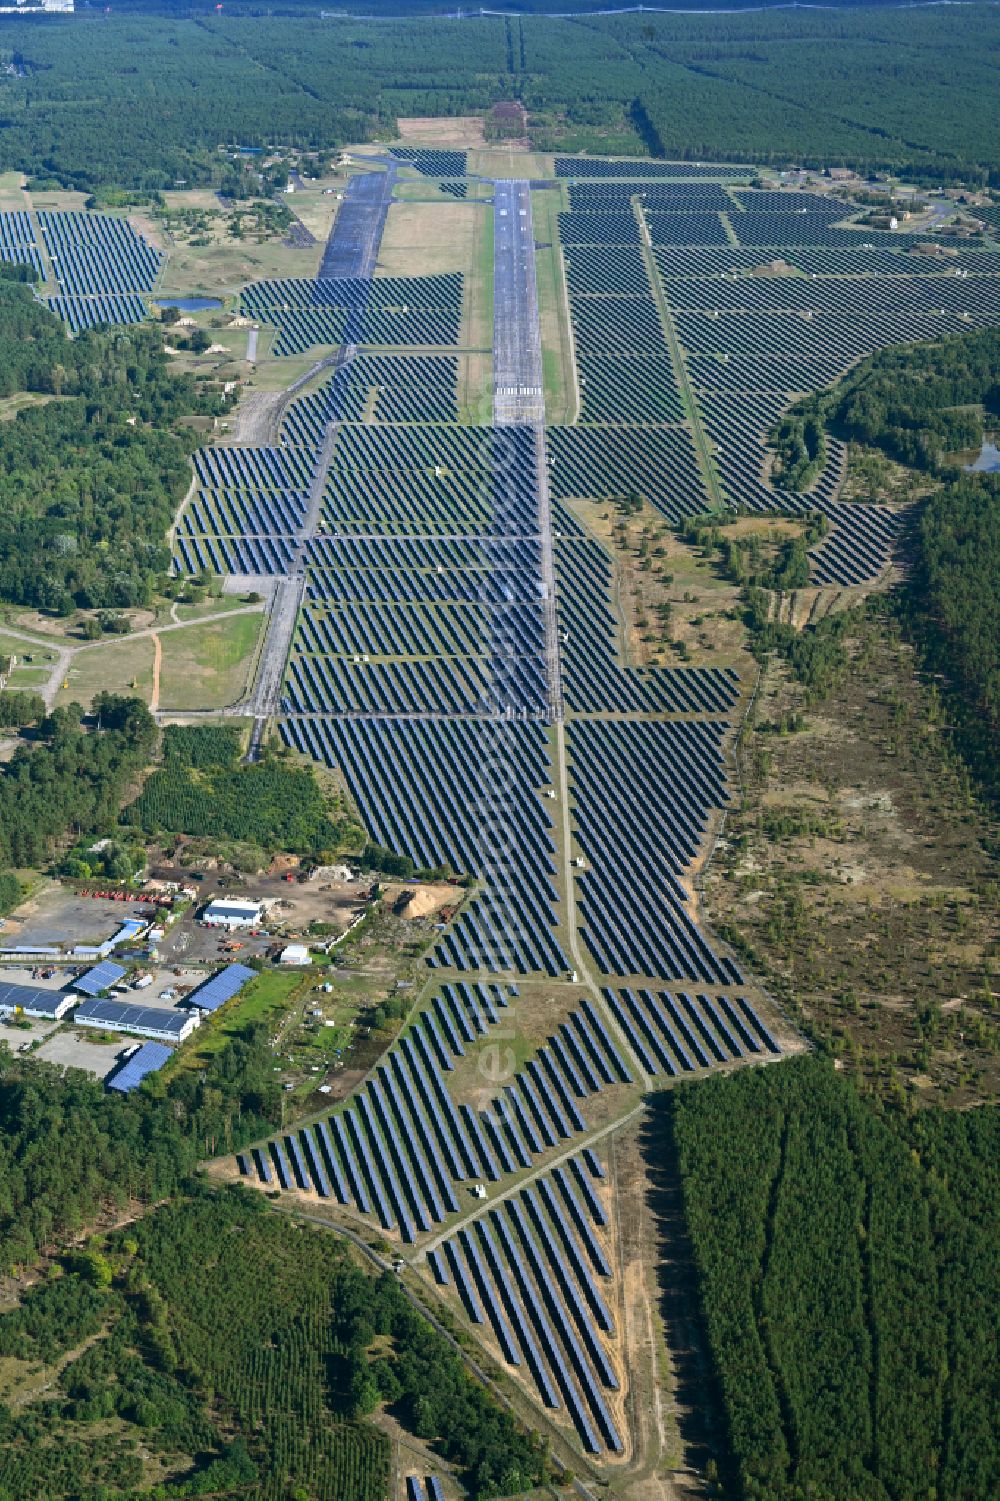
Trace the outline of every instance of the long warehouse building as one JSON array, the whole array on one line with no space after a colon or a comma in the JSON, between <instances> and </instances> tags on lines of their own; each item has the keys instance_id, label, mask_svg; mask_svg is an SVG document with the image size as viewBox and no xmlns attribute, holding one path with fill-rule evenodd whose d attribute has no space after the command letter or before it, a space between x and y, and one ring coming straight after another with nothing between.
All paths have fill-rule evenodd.
<instances>
[{"instance_id":1,"label":"long warehouse building","mask_svg":"<svg viewBox=\"0 0 1000 1501\"><path fill-rule=\"evenodd\" d=\"M114 1000L94 998L83 1002L78 1008L73 1019L78 1024L115 1032L120 1032L172 1043L182 1042L200 1023L200 1013L175 1011L164 1008L146 1007Z\"/></svg>"}]
</instances>

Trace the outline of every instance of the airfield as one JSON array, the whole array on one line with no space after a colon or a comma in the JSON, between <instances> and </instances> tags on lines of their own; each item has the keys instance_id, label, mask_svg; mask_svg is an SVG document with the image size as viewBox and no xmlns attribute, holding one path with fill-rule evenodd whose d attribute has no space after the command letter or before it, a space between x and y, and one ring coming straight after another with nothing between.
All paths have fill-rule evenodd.
<instances>
[{"instance_id":1,"label":"airfield","mask_svg":"<svg viewBox=\"0 0 1000 1501\"><path fill-rule=\"evenodd\" d=\"M452 1327L588 1494L609 1474L650 1498L675 1452L677 1373L647 1310L659 1296L642 1098L721 1070L780 1065L806 1044L734 951L701 921L698 885L739 792L732 746L756 687L756 664L719 621L683 648L649 623L670 600L666 533L699 516L823 518L799 612L820 615L876 582L892 564L900 517L890 506L843 498L845 453L834 443L809 491L784 493L769 481L766 433L788 404L882 347L1000 322L1000 253L992 241L970 243L934 223L873 230L828 189L752 187L753 168L460 151L414 144L357 154L313 273L257 278L239 291L238 313L268 350L270 388L222 440L201 448L172 542L178 576L218 575L228 592L259 591L267 614L252 678L221 711L253 722L251 754L269 732L342 775L371 839L427 868L473 873L477 883L427 952L426 977L398 1039L347 1101L209 1169L352 1236ZM9 227L47 269L67 265L51 301L70 326L142 316L165 267L134 228L85 228L51 215ZM425 254L410 274L393 215L417 203L424 223L461 205L489 264L485 280ZM626 567L614 542L623 513L639 515L645 541ZM189 721L221 712L189 706Z\"/></svg>"}]
</instances>

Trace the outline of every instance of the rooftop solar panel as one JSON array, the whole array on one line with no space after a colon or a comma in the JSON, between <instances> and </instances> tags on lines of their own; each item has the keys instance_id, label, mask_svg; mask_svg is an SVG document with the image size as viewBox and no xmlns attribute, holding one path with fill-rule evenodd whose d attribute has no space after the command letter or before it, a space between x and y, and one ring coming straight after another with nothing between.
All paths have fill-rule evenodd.
<instances>
[{"instance_id":1,"label":"rooftop solar panel","mask_svg":"<svg viewBox=\"0 0 1000 1501\"><path fill-rule=\"evenodd\" d=\"M256 971L242 964L230 964L213 976L187 998L188 1003L204 1011L213 1012L238 992L250 980L256 977Z\"/></svg>"},{"instance_id":2,"label":"rooftop solar panel","mask_svg":"<svg viewBox=\"0 0 1000 1501\"><path fill-rule=\"evenodd\" d=\"M72 982L72 988L80 993L93 997L98 995L121 979L126 972L124 967L109 961L104 961L94 966Z\"/></svg>"},{"instance_id":3,"label":"rooftop solar panel","mask_svg":"<svg viewBox=\"0 0 1000 1501\"><path fill-rule=\"evenodd\" d=\"M137 1088L148 1075L161 1069L173 1054L173 1048L156 1042L147 1042L128 1058L125 1063L112 1078L108 1080L108 1088L126 1094Z\"/></svg>"},{"instance_id":4,"label":"rooftop solar panel","mask_svg":"<svg viewBox=\"0 0 1000 1501\"><path fill-rule=\"evenodd\" d=\"M67 998L58 991L42 989L5 982L0 982L0 1008L9 1009L21 1008L21 1010L54 1008Z\"/></svg>"},{"instance_id":5,"label":"rooftop solar panel","mask_svg":"<svg viewBox=\"0 0 1000 1501\"><path fill-rule=\"evenodd\" d=\"M129 1030L143 1029L181 1037L191 1025L191 1019L185 1012L144 1006L113 1000L95 998L86 1000L77 1008L75 1019L79 1022L105 1026L112 1030L118 1029Z\"/></svg>"}]
</instances>

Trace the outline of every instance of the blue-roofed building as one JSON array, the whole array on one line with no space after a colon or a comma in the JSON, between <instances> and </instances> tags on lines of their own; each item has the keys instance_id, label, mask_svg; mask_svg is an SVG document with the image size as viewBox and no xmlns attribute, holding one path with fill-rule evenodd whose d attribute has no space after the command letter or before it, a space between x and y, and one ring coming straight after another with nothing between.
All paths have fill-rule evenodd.
<instances>
[{"instance_id":1,"label":"blue-roofed building","mask_svg":"<svg viewBox=\"0 0 1000 1501\"><path fill-rule=\"evenodd\" d=\"M244 965L235 963L227 966L186 997L184 1003L194 1007L203 1012L214 1012L235 995L251 980L256 977L256 971Z\"/></svg>"},{"instance_id":2,"label":"blue-roofed building","mask_svg":"<svg viewBox=\"0 0 1000 1501\"><path fill-rule=\"evenodd\" d=\"M122 979L126 972L124 967L110 961L102 961L88 970L71 982L71 988L80 994L93 997L101 994Z\"/></svg>"},{"instance_id":3,"label":"blue-roofed building","mask_svg":"<svg viewBox=\"0 0 1000 1501\"><path fill-rule=\"evenodd\" d=\"M173 1043L181 1043L200 1023L200 1014L139 1005L132 1002L95 998L82 1001L73 1018L76 1024L147 1037Z\"/></svg>"},{"instance_id":4,"label":"blue-roofed building","mask_svg":"<svg viewBox=\"0 0 1000 1501\"><path fill-rule=\"evenodd\" d=\"M108 1088L123 1094L128 1094L139 1086L146 1077L162 1068L171 1057L174 1049L159 1042L150 1041L141 1045L107 1081Z\"/></svg>"},{"instance_id":5,"label":"blue-roofed building","mask_svg":"<svg viewBox=\"0 0 1000 1501\"><path fill-rule=\"evenodd\" d=\"M125 919L121 927L114 936L101 945L102 954L109 952L116 947L135 938L148 927L148 923L140 919Z\"/></svg>"},{"instance_id":6,"label":"blue-roofed building","mask_svg":"<svg viewBox=\"0 0 1000 1501\"><path fill-rule=\"evenodd\" d=\"M7 1015L18 1013L37 1019L60 1020L74 1003L73 997L57 990L49 990L0 981L0 1014Z\"/></svg>"}]
</instances>

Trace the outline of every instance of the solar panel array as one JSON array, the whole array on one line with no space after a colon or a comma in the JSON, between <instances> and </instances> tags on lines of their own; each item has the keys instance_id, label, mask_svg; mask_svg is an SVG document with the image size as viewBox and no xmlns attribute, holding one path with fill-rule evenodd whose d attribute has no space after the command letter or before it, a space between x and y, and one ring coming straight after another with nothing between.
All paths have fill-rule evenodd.
<instances>
[{"instance_id":1,"label":"solar panel array","mask_svg":"<svg viewBox=\"0 0 1000 1501\"><path fill-rule=\"evenodd\" d=\"M897 517L885 506L845 504L838 499L844 453L832 442L826 468L807 493L780 491L766 480L765 434L796 395L836 381L852 363L893 343L928 339L1000 322L1000 252L933 237L837 225L852 210L828 195L737 189L719 216L735 243L719 246L714 230L699 245L673 227L680 217L660 215L643 199L642 210L653 232L658 275L669 305L705 430L716 445L714 460L726 498L748 511L823 512L831 523L829 536L813 550L813 578L816 583L850 585L877 576L889 561L898 528Z\"/></svg>"},{"instance_id":2,"label":"solar panel array","mask_svg":"<svg viewBox=\"0 0 1000 1501\"><path fill-rule=\"evenodd\" d=\"M292 280L248 287L244 309L279 330L278 350L340 343L342 363L317 390L288 404L274 449L214 450L198 456L198 490L177 533L178 568L303 570L304 598L282 690L280 732L285 743L340 772L372 841L411 857L417 868L472 873L478 882L428 949L431 994L349 1100L320 1119L284 1129L238 1159L247 1180L283 1194L311 1194L414 1248L431 1239L429 1274L496 1338L502 1355L576 1431L588 1452L621 1453L624 1443L603 1167L589 1139L593 1125L651 1078L686 1068L667 1040L657 1054L620 996L675 996L703 1049L688 1055L694 1072L773 1053L742 1008L747 989L739 970L694 924L683 880L725 800L721 743L740 690L730 671L634 671L619 650L610 560L565 504L577 495L612 497L639 485L671 520L705 509L702 479L630 196L613 177L577 187L563 225L580 236L566 250L583 406L580 424L556 429L459 425L456 356L403 334L407 317L456 339L463 291L460 277ZM509 1031L518 982L571 979L559 882L562 813L554 789L545 502L551 506L572 835L580 934L607 990L563 1004L503 1080L469 1082L482 1049ZM676 168L644 187L666 227L683 218L691 235L737 206L718 180ZM506 1187L517 1173L532 1179L466 1225L469 1189ZM455 164L429 159L421 169L448 181ZM720 991L757 1042L756 1052L725 1010ZM316 465L322 448L325 479L320 496Z\"/></svg>"},{"instance_id":3,"label":"solar panel array","mask_svg":"<svg viewBox=\"0 0 1000 1501\"><path fill-rule=\"evenodd\" d=\"M432 346L458 345L463 296L463 277L456 273L419 277L296 278L254 282L242 292L241 305L244 314L278 330L273 353L290 356L321 345Z\"/></svg>"},{"instance_id":4,"label":"solar panel array","mask_svg":"<svg viewBox=\"0 0 1000 1501\"><path fill-rule=\"evenodd\" d=\"M512 1036L505 1012L519 993L517 986L455 980L442 983L344 1107L326 1119L283 1132L244 1163L247 1176L289 1192L308 1192L377 1219L384 1231L395 1231L406 1244L436 1230L461 1211L461 1186L502 1182L510 1174L539 1167L549 1151L563 1151L587 1131L588 1102L617 1087L635 1084L637 1068L653 1076L711 1069L721 1064L779 1053L778 1047L753 1004L744 996L605 989L603 1007L590 997L583 998L492 1094L480 1088L477 1107L456 1100L449 1078L478 1043ZM591 1179L605 1176L596 1154L590 1149L582 1159ZM581 1184L585 1197L595 1197L588 1179Z\"/></svg>"},{"instance_id":5,"label":"solar panel array","mask_svg":"<svg viewBox=\"0 0 1000 1501\"><path fill-rule=\"evenodd\" d=\"M22 210L11 211L0 211L0 260L10 264L29 265L33 270L37 280L46 280L46 273L39 252L34 228L30 214Z\"/></svg>"},{"instance_id":6,"label":"solar panel array","mask_svg":"<svg viewBox=\"0 0 1000 1501\"><path fill-rule=\"evenodd\" d=\"M5 1010L42 1008L47 1009L65 998L58 992L0 980L0 1007Z\"/></svg>"},{"instance_id":7,"label":"solar panel array","mask_svg":"<svg viewBox=\"0 0 1000 1501\"><path fill-rule=\"evenodd\" d=\"M161 1069L173 1055L173 1047L153 1041L142 1044L107 1081L108 1088L122 1094L130 1093L141 1085L145 1078Z\"/></svg>"},{"instance_id":8,"label":"solar panel array","mask_svg":"<svg viewBox=\"0 0 1000 1501\"><path fill-rule=\"evenodd\" d=\"M180 573L216 572L237 575L267 575L287 572L299 543L308 508L310 487L319 456L316 448L284 446L252 448L220 447L197 450L193 457L197 485L179 520L174 539L174 567Z\"/></svg>"},{"instance_id":9,"label":"solar panel array","mask_svg":"<svg viewBox=\"0 0 1000 1501\"><path fill-rule=\"evenodd\" d=\"M75 1012L75 1021L105 1027L109 1030L146 1031L175 1035L179 1038L183 1029L189 1025L190 1019L185 1013L164 1008L149 1007L129 1002L109 999L93 998L82 1002Z\"/></svg>"},{"instance_id":10,"label":"solar panel array","mask_svg":"<svg viewBox=\"0 0 1000 1501\"><path fill-rule=\"evenodd\" d=\"M750 1001L742 996L657 992L647 988L604 989L604 996L610 1011L644 1070L651 1076L675 1076L754 1056L776 1055L781 1051Z\"/></svg>"},{"instance_id":11,"label":"solar panel array","mask_svg":"<svg viewBox=\"0 0 1000 1501\"><path fill-rule=\"evenodd\" d=\"M76 332L103 324L126 324L143 320L147 311L143 296L153 290L164 258L126 219L106 214L86 212L39 211L36 217L55 282L54 290L46 295L47 305ZM44 269L36 248L30 263L44 276ZM30 215L19 215L28 224L15 232L24 233L31 230Z\"/></svg>"},{"instance_id":12,"label":"solar panel array","mask_svg":"<svg viewBox=\"0 0 1000 1501\"><path fill-rule=\"evenodd\" d=\"M579 905L586 942L603 974L696 979L712 986L742 982L733 960L716 953L688 912L689 901L680 878L695 858L712 812L727 801L721 743L729 725L721 720L640 721L586 719L568 725L577 842L587 865L579 879Z\"/></svg>"},{"instance_id":13,"label":"solar panel array","mask_svg":"<svg viewBox=\"0 0 1000 1501\"><path fill-rule=\"evenodd\" d=\"M702 180L732 182L752 177L757 169L740 165L698 164L637 159L618 159L570 156L555 158L555 171L558 178L584 181L606 179L695 181Z\"/></svg>"},{"instance_id":14,"label":"solar panel array","mask_svg":"<svg viewBox=\"0 0 1000 1501\"><path fill-rule=\"evenodd\" d=\"M46 306L68 324L72 333L105 324L127 324L143 320L148 310L142 297L153 290L164 258L124 217L81 211L40 211L36 214L19 210L0 212L0 261L31 266L36 280L46 285L43 297ZM46 255L53 275L46 268Z\"/></svg>"},{"instance_id":15,"label":"solar panel array","mask_svg":"<svg viewBox=\"0 0 1000 1501\"><path fill-rule=\"evenodd\" d=\"M89 996L97 996L122 979L126 972L125 968L111 961L102 961L79 976L72 983L72 988L76 991Z\"/></svg>"},{"instance_id":16,"label":"solar panel array","mask_svg":"<svg viewBox=\"0 0 1000 1501\"><path fill-rule=\"evenodd\" d=\"M410 148L399 146L392 146L392 155L402 162L412 166L424 176L439 178L465 178L467 155L464 151L428 148Z\"/></svg>"},{"instance_id":17,"label":"solar panel array","mask_svg":"<svg viewBox=\"0 0 1000 1501\"><path fill-rule=\"evenodd\" d=\"M445 1242L436 1262L436 1281L453 1287L470 1320L491 1333L507 1365L530 1377L545 1407L568 1414L587 1453L621 1453L624 1447L615 1406L620 1383L606 1342L617 1334L607 1286L613 1273L605 1239L608 1216L586 1160L580 1154L489 1211Z\"/></svg>"},{"instance_id":18,"label":"solar panel array","mask_svg":"<svg viewBox=\"0 0 1000 1501\"><path fill-rule=\"evenodd\" d=\"M584 179L570 187L570 210L559 216L581 392L580 428L552 430L553 485L555 494L608 497L636 490L674 521L705 508L699 469L681 422L675 379L641 249L641 223L647 227L657 271L669 305L707 431L718 445L714 458L724 493L735 503L754 511L823 511L832 523L831 536L814 550L814 579L820 583L857 583L886 566L896 531L896 517L884 507L850 508L837 502L843 458L833 444L829 465L806 495L778 491L765 478L764 435L794 394L835 380L857 358L896 341L931 337L1000 320L1000 254L975 249L934 266L918 238L835 226L850 210L845 204L822 194L725 189L716 182L593 181L585 164L560 160L559 174ZM601 179L637 175L602 163L591 176Z\"/></svg>"},{"instance_id":19,"label":"solar panel array","mask_svg":"<svg viewBox=\"0 0 1000 1501\"><path fill-rule=\"evenodd\" d=\"M215 1012L227 1001L237 995L244 986L256 977L257 972L245 965L234 963L226 966L211 977L186 997L186 1004L193 1006L204 1012Z\"/></svg>"}]
</instances>

